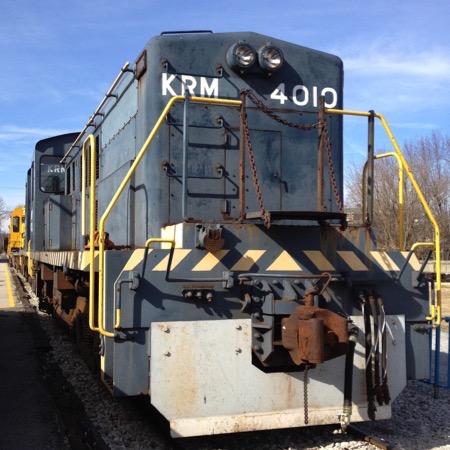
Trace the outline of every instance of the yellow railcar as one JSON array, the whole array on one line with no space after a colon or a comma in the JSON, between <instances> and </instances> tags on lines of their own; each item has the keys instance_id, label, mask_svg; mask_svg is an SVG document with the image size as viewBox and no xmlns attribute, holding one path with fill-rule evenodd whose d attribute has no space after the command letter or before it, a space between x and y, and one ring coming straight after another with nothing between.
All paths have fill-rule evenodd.
<instances>
[{"instance_id":1,"label":"yellow railcar","mask_svg":"<svg viewBox=\"0 0 450 450\"><path fill-rule=\"evenodd\" d=\"M25 224L25 206L20 206L15 208L12 212L10 216L9 231L9 236L7 250L7 255L11 265L15 266L18 262L17 259L19 256L19 251L24 248Z\"/></svg>"}]
</instances>

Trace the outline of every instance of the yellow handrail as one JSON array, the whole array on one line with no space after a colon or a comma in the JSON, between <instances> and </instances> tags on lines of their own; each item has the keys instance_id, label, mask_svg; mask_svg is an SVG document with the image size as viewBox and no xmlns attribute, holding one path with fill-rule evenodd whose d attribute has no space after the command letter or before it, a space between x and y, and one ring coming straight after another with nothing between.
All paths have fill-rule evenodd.
<instances>
[{"instance_id":1,"label":"yellow handrail","mask_svg":"<svg viewBox=\"0 0 450 450\"><path fill-rule=\"evenodd\" d=\"M151 244L155 242L158 243L169 243L171 244L171 248L174 248L175 246L175 240L166 238L151 238L147 240L145 244L145 248L148 248L150 245Z\"/></svg>"},{"instance_id":2,"label":"yellow handrail","mask_svg":"<svg viewBox=\"0 0 450 450\"><path fill-rule=\"evenodd\" d=\"M411 251L413 251L417 248L422 246L431 247L434 249L435 249L435 245L434 242L417 242L413 244L411 248Z\"/></svg>"},{"instance_id":3,"label":"yellow handrail","mask_svg":"<svg viewBox=\"0 0 450 450\"><path fill-rule=\"evenodd\" d=\"M175 96L170 99L143 145L136 158L120 185L100 219L99 224L99 296L98 312L99 316L98 320L99 324L98 329L101 334L107 337L114 337L114 332L107 331L104 326L104 280L105 264L104 260L105 242L105 223L111 212L142 159L155 136L173 105L177 102L185 101L185 96ZM381 114L376 113L375 115L382 123L395 149L397 155L402 167L404 168L435 231L436 269L436 281L437 303L430 306L430 316L426 319L434 322L435 326L439 326L442 319L441 314L441 285L440 262L440 234L439 227L399 147L387 123ZM190 97L189 101L195 103L201 103L218 104L232 106L239 106L243 103L239 100L215 99L200 97ZM325 112L329 114L348 115L368 117L372 114L368 112L363 112L346 110L326 109ZM120 323L120 312L114 324L115 329L118 322ZM91 202L95 200L95 195L91 194Z\"/></svg>"},{"instance_id":4,"label":"yellow handrail","mask_svg":"<svg viewBox=\"0 0 450 450\"><path fill-rule=\"evenodd\" d=\"M89 274L89 326L92 331L99 331L99 329L94 323L94 319L95 279L95 212L96 190L96 156L97 152L95 138L91 133L83 142L82 153L82 203L81 207L82 211L82 220L81 233L84 237L86 233L85 228L86 204L85 200L86 196L86 166L87 162L86 153L86 145L88 141L90 141L91 149L91 160L90 183L90 219L89 242L90 269Z\"/></svg>"},{"instance_id":5,"label":"yellow handrail","mask_svg":"<svg viewBox=\"0 0 450 450\"><path fill-rule=\"evenodd\" d=\"M430 317L427 317L427 320L434 320L436 326L439 326L442 320L441 297L437 295L437 303L434 305L430 303ZM436 247L434 242L418 242L413 244L410 251L414 251L416 248L424 246L427 247L431 247L435 250ZM441 278L440 258L439 261L439 266L436 259L436 279L437 281L438 273L437 269L439 269L439 278ZM441 292L436 289L436 293Z\"/></svg>"},{"instance_id":6,"label":"yellow handrail","mask_svg":"<svg viewBox=\"0 0 450 450\"><path fill-rule=\"evenodd\" d=\"M433 321L435 326L439 326L442 320L441 309L441 259L440 236L440 231L439 226L430 209L413 174L396 141L391 130L384 117L377 112L374 116L380 120L388 136L403 167L406 172L428 218L433 226L435 235L435 243L436 277L436 295L437 301L435 306L430 305L430 316L425 319ZM331 114L367 117L371 116L371 112L363 112L346 110L330 109L326 109L325 113Z\"/></svg>"},{"instance_id":7,"label":"yellow handrail","mask_svg":"<svg viewBox=\"0 0 450 450\"><path fill-rule=\"evenodd\" d=\"M142 159L155 136L173 105L177 102L185 101L185 96L175 96L170 99L143 145L137 156L100 219L99 224L99 287L98 292L99 304L98 308L99 316L98 320L99 324L99 332L106 337L114 337L114 333L106 330L103 323L104 319L104 261L105 241L104 237L106 220L111 212ZM239 100L217 99L193 96L188 98L190 103L201 103L216 104L228 106L239 106L243 103Z\"/></svg>"},{"instance_id":8,"label":"yellow handrail","mask_svg":"<svg viewBox=\"0 0 450 450\"><path fill-rule=\"evenodd\" d=\"M161 238L151 238L146 241L145 246L146 250L149 246L149 245L155 242L161 242L170 243L172 250L175 246L175 240L171 239ZM118 306L115 308L116 314L116 319L114 327L115 329L119 329L121 326L121 308L122 307Z\"/></svg>"}]
</instances>

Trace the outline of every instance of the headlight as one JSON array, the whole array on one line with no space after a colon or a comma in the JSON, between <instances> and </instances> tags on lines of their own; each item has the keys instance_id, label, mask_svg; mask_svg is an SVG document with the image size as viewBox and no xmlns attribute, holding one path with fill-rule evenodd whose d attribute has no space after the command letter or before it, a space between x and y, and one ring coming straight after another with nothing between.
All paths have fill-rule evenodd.
<instances>
[{"instance_id":1,"label":"headlight","mask_svg":"<svg viewBox=\"0 0 450 450\"><path fill-rule=\"evenodd\" d=\"M269 44L260 48L258 52L258 56L259 64L262 69L270 72L274 72L280 69L284 61L284 57L282 51L278 48Z\"/></svg>"},{"instance_id":2,"label":"headlight","mask_svg":"<svg viewBox=\"0 0 450 450\"><path fill-rule=\"evenodd\" d=\"M227 62L230 67L234 70L246 70L252 67L256 59L256 53L251 46L243 42L239 42L232 45L227 52Z\"/></svg>"}]
</instances>

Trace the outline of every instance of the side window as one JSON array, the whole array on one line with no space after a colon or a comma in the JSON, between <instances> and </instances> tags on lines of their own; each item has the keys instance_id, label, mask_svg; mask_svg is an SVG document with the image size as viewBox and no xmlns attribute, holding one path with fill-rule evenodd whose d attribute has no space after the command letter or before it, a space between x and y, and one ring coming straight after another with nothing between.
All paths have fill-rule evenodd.
<instances>
[{"instance_id":1,"label":"side window","mask_svg":"<svg viewBox=\"0 0 450 450\"><path fill-rule=\"evenodd\" d=\"M12 231L15 232L19 232L19 224L20 220L18 216L14 216L12 219Z\"/></svg>"},{"instance_id":2,"label":"side window","mask_svg":"<svg viewBox=\"0 0 450 450\"><path fill-rule=\"evenodd\" d=\"M65 165L60 163L60 156L43 156L40 161L40 189L44 192L58 194L64 194L65 182Z\"/></svg>"}]
</instances>

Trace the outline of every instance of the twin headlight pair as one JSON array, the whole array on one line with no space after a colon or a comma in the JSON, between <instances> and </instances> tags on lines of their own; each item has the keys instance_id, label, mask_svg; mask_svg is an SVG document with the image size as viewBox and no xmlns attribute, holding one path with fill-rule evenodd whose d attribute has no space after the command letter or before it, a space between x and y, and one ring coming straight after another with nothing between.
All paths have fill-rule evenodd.
<instances>
[{"instance_id":1,"label":"twin headlight pair","mask_svg":"<svg viewBox=\"0 0 450 450\"><path fill-rule=\"evenodd\" d=\"M257 59L261 69L266 72L272 73L278 71L283 64L284 58L282 51L278 48L270 44L267 44L261 47L257 52L248 44L245 42L241 41L234 44L228 49L226 58L229 66L236 71L246 71L251 70Z\"/></svg>"}]
</instances>

